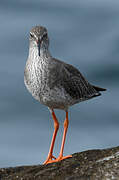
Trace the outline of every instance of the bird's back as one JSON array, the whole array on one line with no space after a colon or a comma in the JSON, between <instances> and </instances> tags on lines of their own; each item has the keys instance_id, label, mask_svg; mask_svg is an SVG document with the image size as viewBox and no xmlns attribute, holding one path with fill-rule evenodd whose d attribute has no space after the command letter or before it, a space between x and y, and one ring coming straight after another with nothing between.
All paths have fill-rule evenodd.
<instances>
[{"instance_id":1,"label":"bird's back","mask_svg":"<svg viewBox=\"0 0 119 180\"><path fill-rule=\"evenodd\" d=\"M98 96L102 94L98 91L102 91L105 90L105 89L94 86L89 83L83 76L78 69L69 64L67 64L61 61L54 58L53 57L54 64L56 64L54 68L53 67L52 72L54 75L55 76L51 75L54 77L54 80L50 86L54 85L58 87L63 87L64 91L65 89L66 94L72 98L74 102L72 103L82 101Z\"/></svg>"}]
</instances>

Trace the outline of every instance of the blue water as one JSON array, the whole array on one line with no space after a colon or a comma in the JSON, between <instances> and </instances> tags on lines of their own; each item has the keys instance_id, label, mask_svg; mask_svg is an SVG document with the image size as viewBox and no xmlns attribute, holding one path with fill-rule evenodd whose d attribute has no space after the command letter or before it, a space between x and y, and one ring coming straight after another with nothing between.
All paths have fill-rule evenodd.
<instances>
[{"instance_id":1,"label":"blue water","mask_svg":"<svg viewBox=\"0 0 119 180\"><path fill-rule=\"evenodd\" d=\"M66 155L77 152L96 148L105 148L119 145L119 60L119 0L90 0L70 1L59 0L57 1L53 0L47 1L49 0L22 0L18 1L14 0L1 0L0 5L0 20L1 24L0 29L0 167L17 166L21 165L40 164L45 160L47 155L53 130L53 122L50 114L47 108L32 98L26 89L23 82L24 68L28 54L28 38L31 27L35 25L43 25L47 27L50 39L50 50L53 56L63 60L76 66L91 83L103 87L107 88L107 92L102 93L102 96L96 98L76 105L70 108L70 121L64 153ZM63 131L62 127L65 116L64 112L60 111L56 111L56 113L61 125L57 139L56 145L53 153L57 156L60 148L61 140L61 135Z\"/></svg>"}]
</instances>

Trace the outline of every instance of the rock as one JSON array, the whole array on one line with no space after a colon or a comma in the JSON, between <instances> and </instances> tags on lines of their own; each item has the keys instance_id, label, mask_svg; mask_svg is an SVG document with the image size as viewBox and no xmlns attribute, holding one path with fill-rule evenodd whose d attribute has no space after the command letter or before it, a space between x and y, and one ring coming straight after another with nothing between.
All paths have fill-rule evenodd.
<instances>
[{"instance_id":1,"label":"rock","mask_svg":"<svg viewBox=\"0 0 119 180\"><path fill-rule=\"evenodd\" d=\"M1 168L0 171L0 180L119 180L119 147L115 147L115 148L106 149L102 150L90 150L79 153L75 153L72 158L67 159L57 163L54 163L46 165L23 166L19 167L9 168Z\"/></svg>"}]
</instances>

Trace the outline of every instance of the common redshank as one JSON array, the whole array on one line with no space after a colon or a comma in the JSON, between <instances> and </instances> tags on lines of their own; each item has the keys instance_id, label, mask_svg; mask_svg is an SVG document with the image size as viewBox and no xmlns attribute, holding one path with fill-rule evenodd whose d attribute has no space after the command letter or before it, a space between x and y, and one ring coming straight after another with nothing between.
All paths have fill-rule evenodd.
<instances>
[{"instance_id":1,"label":"common redshank","mask_svg":"<svg viewBox=\"0 0 119 180\"><path fill-rule=\"evenodd\" d=\"M49 46L49 42L48 33L46 28L42 26L36 26L31 29L29 39L30 43L29 48L29 53L24 73L24 78L25 84L27 88L34 98L40 102L48 107L52 115L54 123L54 130L48 156L44 164L46 164L60 161L64 159L72 157L72 155L64 156L63 155L64 146L69 122L68 117L68 111L69 107L75 104L92 98L101 95L100 91L105 91L106 89L95 86L89 83L76 68L71 65L59 60L52 57L50 53L48 48ZM59 127L59 123L57 119L55 114L54 109L60 109L66 111L66 117L64 121L64 129L61 147L60 152L58 158L54 157L53 152L54 145L56 137Z\"/></svg>"}]
</instances>

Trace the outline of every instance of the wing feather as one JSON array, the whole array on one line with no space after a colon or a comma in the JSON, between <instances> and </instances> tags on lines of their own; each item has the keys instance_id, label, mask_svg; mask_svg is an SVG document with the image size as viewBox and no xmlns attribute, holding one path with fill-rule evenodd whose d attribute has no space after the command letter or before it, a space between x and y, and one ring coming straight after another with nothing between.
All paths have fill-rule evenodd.
<instances>
[{"instance_id":1,"label":"wing feather","mask_svg":"<svg viewBox=\"0 0 119 180\"><path fill-rule=\"evenodd\" d=\"M92 98L96 96L98 96L102 94L92 85L85 79L78 69L71 65L54 58L54 61L50 75L52 75L53 76L49 78L51 82L50 83L50 87L53 88L55 86L60 87L58 88L63 87L65 89L66 93L70 95L73 98L77 100L84 100Z\"/></svg>"},{"instance_id":2,"label":"wing feather","mask_svg":"<svg viewBox=\"0 0 119 180\"><path fill-rule=\"evenodd\" d=\"M72 98L83 100L83 99L87 99L91 98L95 96L99 96L101 94L95 89L94 88L82 75L79 71L79 70L74 67L73 66L68 64L64 64L63 67L62 72L63 70L62 75L63 75L62 79L62 83L65 90Z\"/></svg>"}]
</instances>

